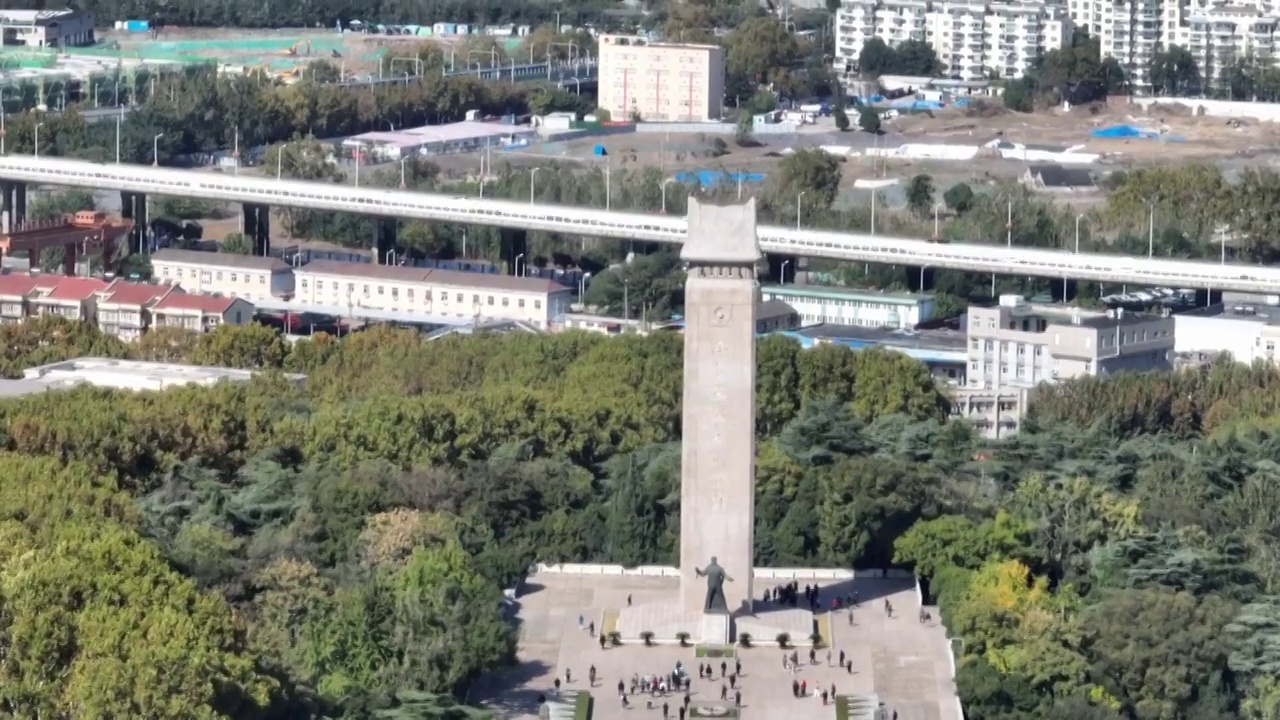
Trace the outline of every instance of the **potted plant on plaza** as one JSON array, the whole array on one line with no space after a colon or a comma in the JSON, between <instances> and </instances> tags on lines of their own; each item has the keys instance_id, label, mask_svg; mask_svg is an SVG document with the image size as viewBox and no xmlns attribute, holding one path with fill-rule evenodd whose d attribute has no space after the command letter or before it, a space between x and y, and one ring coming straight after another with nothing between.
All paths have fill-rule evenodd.
<instances>
[{"instance_id":1,"label":"potted plant on plaza","mask_svg":"<svg viewBox=\"0 0 1280 720\"><path fill-rule=\"evenodd\" d=\"M654 631L641 631L640 636L645 646L649 647L653 646Z\"/></svg>"},{"instance_id":2,"label":"potted plant on plaza","mask_svg":"<svg viewBox=\"0 0 1280 720\"><path fill-rule=\"evenodd\" d=\"M750 633L739 633L738 639L740 646L744 648L750 648L751 646L752 637Z\"/></svg>"},{"instance_id":3,"label":"potted plant on plaza","mask_svg":"<svg viewBox=\"0 0 1280 720\"><path fill-rule=\"evenodd\" d=\"M790 643L791 639L788 633L782 632L783 633L778 633L775 639L780 649L786 649Z\"/></svg>"},{"instance_id":4,"label":"potted plant on plaza","mask_svg":"<svg viewBox=\"0 0 1280 720\"><path fill-rule=\"evenodd\" d=\"M687 647L689 641L691 637L690 633L682 631L676 634L676 637L681 647Z\"/></svg>"}]
</instances>

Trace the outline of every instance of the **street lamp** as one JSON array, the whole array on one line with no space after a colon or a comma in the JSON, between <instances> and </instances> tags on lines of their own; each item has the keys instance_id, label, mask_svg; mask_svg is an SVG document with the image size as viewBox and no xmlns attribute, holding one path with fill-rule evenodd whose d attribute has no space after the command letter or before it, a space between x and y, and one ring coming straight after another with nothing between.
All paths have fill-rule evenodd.
<instances>
[{"instance_id":1,"label":"street lamp","mask_svg":"<svg viewBox=\"0 0 1280 720\"><path fill-rule=\"evenodd\" d=\"M934 211L934 226L933 239L936 243L940 238L940 233L939 212L940 204L935 202Z\"/></svg>"},{"instance_id":2,"label":"street lamp","mask_svg":"<svg viewBox=\"0 0 1280 720\"><path fill-rule=\"evenodd\" d=\"M157 133L153 138L153 160L152 167L158 167L158 140L165 135L163 133Z\"/></svg>"},{"instance_id":3,"label":"street lamp","mask_svg":"<svg viewBox=\"0 0 1280 720\"><path fill-rule=\"evenodd\" d=\"M780 284L785 285L786 278L785 273L788 264L790 264L791 260L786 260L782 262L780 270Z\"/></svg>"},{"instance_id":4,"label":"street lamp","mask_svg":"<svg viewBox=\"0 0 1280 720\"><path fill-rule=\"evenodd\" d=\"M407 188L406 179L406 162L409 157L402 157L400 161L400 179L399 188L403 190Z\"/></svg>"},{"instance_id":5,"label":"street lamp","mask_svg":"<svg viewBox=\"0 0 1280 720\"><path fill-rule=\"evenodd\" d=\"M1075 254L1079 254L1080 250L1080 223L1083 217L1083 214L1078 214L1075 220Z\"/></svg>"},{"instance_id":6,"label":"street lamp","mask_svg":"<svg viewBox=\"0 0 1280 720\"><path fill-rule=\"evenodd\" d=\"M514 264L515 273L516 277L521 277L520 264L522 258L524 258L524 253L522 253L517 255L515 259Z\"/></svg>"},{"instance_id":7,"label":"street lamp","mask_svg":"<svg viewBox=\"0 0 1280 720\"><path fill-rule=\"evenodd\" d=\"M536 167L531 170L530 200L532 206L535 202L535 193L536 173L542 168Z\"/></svg>"},{"instance_id":8,"label":"street lamp","mask_svg":"<svg viewBox=\"0 0 1280 720\"><path fill-rule=\"evenodd\" d=\"M277 180L282 180L282 162L285 149L287 147L287 143L282 143L278 149L277 158Z\"/></svg>"},{"instance_id":9,"label":"street lamp","mask_svg":"<svg viewBox=\"0 0 1280 720\"><path fill-rule=\"evenodd\" d=\"M624 279L624 325L629 323L629 279Z\"/></svg>"},{"instance_id":10,"label":"street lamp","mask_svg":"<svg viewBox=\"0 0 1280 720\"><path fill-rule=\"evenodd\" d=\"M39 130L45 124L42 122L36 124L34 131L34 152L33 150L34 157L39 158Z\"/></svg>"},{"instance_id":11,"label":"street lamp","mask_svg":"<svg viewBox=\"0 0 1280 720\"><path fill-rule=\"evenodd\" d=\"M581 303L583 297L585 293L585 287L587 279L592 276L592 272L586 272L581 275L579 286L579 302Z\"/></svg>"},{"instance_id":12,"label":"street lamp","mask_svg":"<svg viewBox=\"0 0 1280 720\"><path fill-rule=\"evenodd\" d=\"M797 230L801 230L802 212L802 199L807 191L800 191L797 197L796 209L796 226Z\"/></svg>"},{"instance_id":13,"label":"street lamp","mask_svg":"<svg viewBox=\"0 0 1280 720\"><path fill-rule=\"evenodd\" d=\"M666 189L668 184L676 180L673 178L668 178L663 181L661 185L661 213L666 215Z\"/></svg>"}]
</instances>

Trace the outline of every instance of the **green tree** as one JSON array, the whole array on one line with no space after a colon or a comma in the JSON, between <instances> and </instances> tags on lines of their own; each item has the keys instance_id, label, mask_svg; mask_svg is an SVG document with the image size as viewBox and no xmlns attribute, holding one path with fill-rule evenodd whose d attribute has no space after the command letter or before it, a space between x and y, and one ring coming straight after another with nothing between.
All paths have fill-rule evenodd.
<instances>
[{"instance_id":1,"label":"green tree","mask_svg":"<svg viewBox=\"0 0 1280 720\"><path fill-rule=\"evenodd\" d=\"M859 128L866 132L878 135L881 131L881 120L879 114L873 108L863 106L859 112Z\"/></svg>"},{"instance_id":2,"label":"green tree","mask_svg":"<svg viewBox=\"0 0 1280 720\"><path fill-rule=\"evenodd\" d=\"M975 197L973 192L969 185L965 183L956 183L944 193L943 200L947 207L958 215L963 215L973 207Z\"/></svg>"},{"instance_id":3,"label":"green tree","mask_svg":"<svg viewBox=\"0 0 1280 720\"><path fill-rule=\"evenodd\" d=\"M935 188L933 179L930 175L920 174L911 178L906 189L907 203L908 207L913 214L920 218L926 217L935 206Z\"/></svg>"},{"instance_id":4,"label":"green tree","mask_svg":"<svg viewBox=\"0 0 1280 720\"><path fill-rule=\"evenodd\" d=\"M219 250L224 253L243 255L252 255L254 252L253 242L251 238L242 233L236 232L228 234L219 245Z\"/></svg>"},{"instance_id":5,"label":"green tree","mask_svg":"<svg viewBox=\"0 0 1280 720\"><path fill-rule=\"evenodd\" d=\"M851 125L848 115L842 105L837 105L833 111L833 117L835 125L840 132L844 132L848 131Z\"/></svg>"}]
</instances>

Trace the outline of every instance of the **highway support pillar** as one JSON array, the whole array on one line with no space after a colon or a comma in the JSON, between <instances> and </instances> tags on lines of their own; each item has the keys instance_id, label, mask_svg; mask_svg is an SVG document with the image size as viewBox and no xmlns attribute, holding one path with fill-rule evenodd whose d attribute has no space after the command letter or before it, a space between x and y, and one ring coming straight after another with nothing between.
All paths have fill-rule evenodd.
<instances>
[{"instance_id":1,"label":"highway support pillar","mask_svg":"<svg viewBox=\"0 0 1280 720\"><path fill-rule=\"evenodd\" d=\"M389 260L397 265L405 258L392 257L392 253L396 251L398 238L397 236L398 220L394 218L379 217L374 219L374 235L372 247L372 261L376 264L387 264Z\"/></svg>"},{"instance_id":2,"label":"highway support pillar","mask_svg":"<svg viewBox=\"0 0 1280 720\"><path fill-rule=\"evenodd\" d=\"M1067 303L1076 298L1079 292L1078 285L1078 280L1070 279L1051 280L1051 291L1054 298L1057 302Z\"/></svg>"},{"instance_id":3,"label":"highway support pillar","mask_svg":"<svg viewBox=\"0 0 1280 720\"><path fill-rule=\"evenodd\" d=\"M270 207L264 204L250 203L243 203L242 208L242 232L252 243L254 256L266 257L270 252Z\"/></svg>"},{"instance_id":4,"label":"highway support pillar","mask_svg":"<svg viewBox=\"0 0 1280 720\"><path fill-rule=\"evenodd\" d=\"M149 227L148 206L146 195L141 193L121 191L121 212L122 218L133 221L133 228L130 233L130 253L140 253L145 251Z\"/></svg>"},{"instance_id":5,"label":"highway support pillar","mask_svg":"<svg viewBox=\"0 0 1280 720\"><path fill-rule=\"evenodd\" d=\"M908 268L908 274L907 281L908 289L913 292L928 292L930 288L934 287L934 269L928 267L914 266Z\"/></svg>"},{"instance_id":6,"label":"highway support pillar","mask_svg":"<svg viewBox=\"0 0 1280 720\"><path fill-rule=\"evenodd\" d=\"M11 181L0 181L0 223L4 233L9 233L19 229L25 224L26 218L27 194L27 187L26 183Z\"/></svg>"},{"instance_id":7,"label":"highway support pillar","mask_svg":"<svg viewBox=\"0 0 1280 720\"><path fill-rule=\"evenodd\" d=\"M506 274L511 275L517 275L520 269L526 267L525 263L529 261L527 241L527 231L522 229L502 228L500 232L501 247L500 252L500 259Z\"/></svg>"}]
</instances>

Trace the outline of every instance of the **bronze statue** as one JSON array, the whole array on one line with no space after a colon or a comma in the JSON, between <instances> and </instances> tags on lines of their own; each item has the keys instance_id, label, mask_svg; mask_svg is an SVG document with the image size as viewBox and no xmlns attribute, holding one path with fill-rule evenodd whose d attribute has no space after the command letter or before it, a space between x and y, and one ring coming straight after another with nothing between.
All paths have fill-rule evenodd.
<instances>
[{"instance_id":1,"label":"bronze statue","mask_svg":"<svg viewBox=\"0 0 1280 720\"><path fill-rule=\"evenodd\" d=\"M728 613L727 601L723 588L724 581L734 582L732 578L727 576L724 570L718 563L716 557L712 556L709 564L703 569L694 568L697 576L707 578L707 591L704 612L709 613Z\"/></svg>"}]
</instances>

